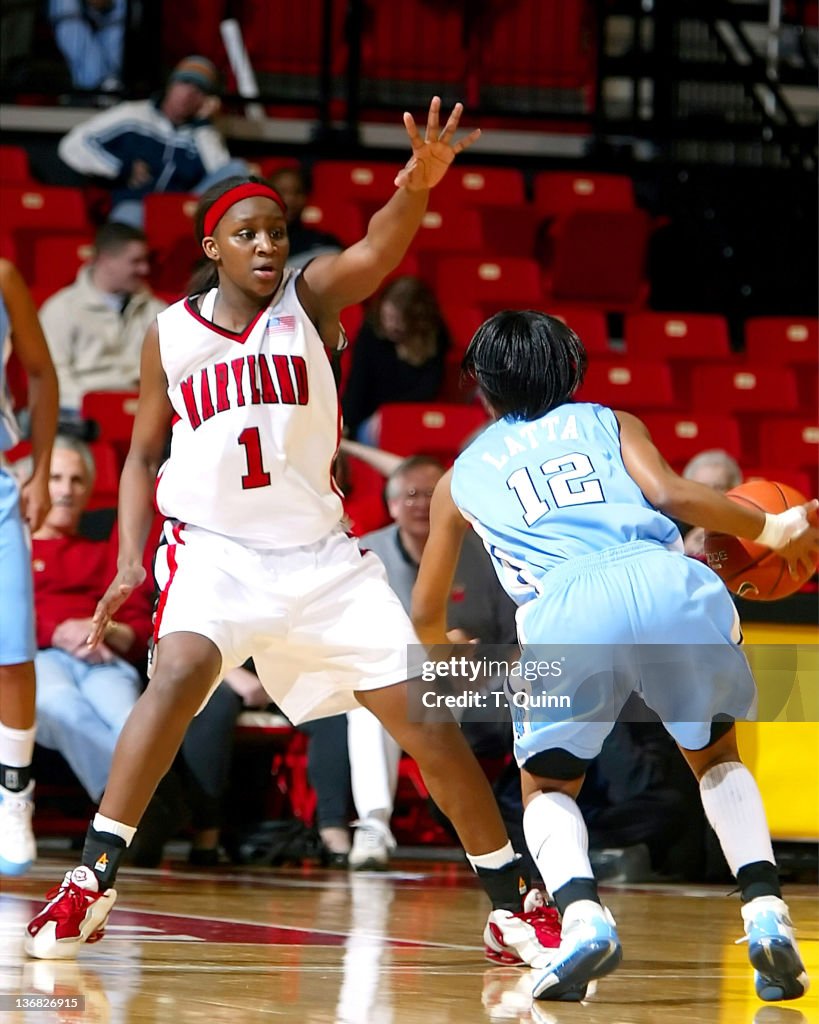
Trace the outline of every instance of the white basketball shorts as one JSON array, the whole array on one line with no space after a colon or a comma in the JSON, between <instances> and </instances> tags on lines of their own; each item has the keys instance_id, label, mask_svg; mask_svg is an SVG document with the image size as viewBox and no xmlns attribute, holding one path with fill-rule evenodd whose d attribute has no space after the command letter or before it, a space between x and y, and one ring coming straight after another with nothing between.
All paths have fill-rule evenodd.
<instances>
[{"instance_id":1,"label":"white basketball shorts","mask_svg":"<svg viewBox=\"0 0 819 1024\"><path fill-rule=\"evenodd\" d=\"M288 549L256 549L208 531L170 521L165 524L166 543L158 550L155 569L160 595L154 628L155 641L178 631L194 632L210 639L221 652L223 674L252 657L260 680L268 694L294 724L351 710L359 706L353 692L391 686L421 673L422 649L406 612L388 584L383 564L372 552L362 554L356 541L339 529L317 543ZM412 664L407 663L413 645Z\"/></svg>"}]
</instances>

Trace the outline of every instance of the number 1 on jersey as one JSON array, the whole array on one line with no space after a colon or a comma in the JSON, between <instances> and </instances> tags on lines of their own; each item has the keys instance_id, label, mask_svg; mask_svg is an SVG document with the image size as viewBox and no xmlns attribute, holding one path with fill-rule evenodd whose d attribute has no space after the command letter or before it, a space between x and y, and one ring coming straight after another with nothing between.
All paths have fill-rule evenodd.
<instances>
[{"instance_id":1,"label":"number 1 on jersey","mask_svg":"<svg viewBox=\"0 0 819 1024\"><path fill-rule=\"evenodd\" d=\"M241 479L243 489L252 489L271 485L271 475L264 470L259 430L258 428L247 428L238 436L238 443L244 446L248 472Z\"/></svg>"}]
</instances>

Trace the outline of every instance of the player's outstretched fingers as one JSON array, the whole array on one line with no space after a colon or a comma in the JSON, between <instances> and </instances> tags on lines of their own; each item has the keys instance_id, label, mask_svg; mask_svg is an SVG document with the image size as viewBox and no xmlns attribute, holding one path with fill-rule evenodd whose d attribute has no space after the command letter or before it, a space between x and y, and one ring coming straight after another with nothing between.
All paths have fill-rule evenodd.
<instances>
[{"instance_id":1,"label":"player's outstretched fingers","mask_svg":"<svg viewBox=\"0 0 819 1024\"><path fill-rule=\"evenodd\" d=\"M438 141L439 137L440 123L440 110L441 102L440 97L434 96L431 101L428 113L425 142L429 143Z\"/></svg>"}]
</instances>

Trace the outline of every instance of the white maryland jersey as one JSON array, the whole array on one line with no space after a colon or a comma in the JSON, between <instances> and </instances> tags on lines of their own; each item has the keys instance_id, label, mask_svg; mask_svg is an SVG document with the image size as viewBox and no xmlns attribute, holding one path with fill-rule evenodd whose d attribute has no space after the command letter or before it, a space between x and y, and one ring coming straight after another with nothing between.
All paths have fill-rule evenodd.
<instances>
[{"instance_id":1,"label":"white maryland jersey","mask_svg":"<svg viewBox=\"0 0 819 1024\"><path fill-rule=\"evenodd\" d=\"M187 298L158 314L159 348L174 414L170 456L159 471L156 498L161 514L260 548L284 548L311 544L328 534L340 521L343 507L330 470L340 438L340 411L329 355L296 295L297 272L288 271L270 304L238 335L210 323L217 290L206 294L199 312Z\"/></svg>"}]
</instances>

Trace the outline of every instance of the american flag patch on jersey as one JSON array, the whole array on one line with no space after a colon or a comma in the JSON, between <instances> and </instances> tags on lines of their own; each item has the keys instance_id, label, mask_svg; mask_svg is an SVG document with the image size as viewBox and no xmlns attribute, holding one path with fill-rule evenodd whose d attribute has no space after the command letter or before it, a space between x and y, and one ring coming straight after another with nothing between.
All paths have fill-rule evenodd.
<instances>
[{"instance_id":1,"label":"american flag patch on jersey","mask_svg":"<svg viewBox=\"0 0 819 1024\"><path fill-rule=\"evenodd\" d=\"M269 317L267 325L267 332L271 334L276 333L293 332L295 329L295 316L291 315L285 315L283 316L273 316Z\"/></svg>"}]
</instances>

